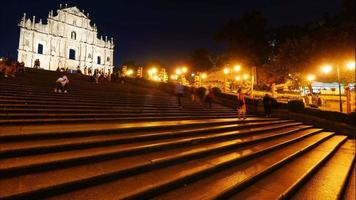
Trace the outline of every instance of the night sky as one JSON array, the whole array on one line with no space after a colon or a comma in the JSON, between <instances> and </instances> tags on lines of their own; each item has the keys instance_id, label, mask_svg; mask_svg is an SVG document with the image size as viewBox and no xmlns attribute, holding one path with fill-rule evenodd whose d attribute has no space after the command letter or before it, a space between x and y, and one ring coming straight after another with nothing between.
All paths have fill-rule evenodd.
<instances>
[{"instance_id":1,"label":"night sky","mask_svg":"<svg viewBox=\"0 0 356 200\"><path fill-rule=\"evenodd\" d=\"M25 11L28 17L36 16L36 22L41 18L45 21L49 11L58 9L60 3L70 6L76 6L80 9L90 13L91 21L97 24L99 35L114 37L115 46L116 44L114 65L119 66L125 61L132 60L144 65L148 60L159 60L169 66L180 64L189 58L194 49L202 47L216 51L223 48L214 42L213 36L229 18L238 18L244 13L251 10L260 10L273 26L288 24L302 24L320 18L325 11L334 14L340 13L341 7L341 0L244 0L227 1L189 0L184 1L166 0L162 1L154 0L137 1L93 0L60 1L56 0L5 0L0 7L0 56L12 55L16 59L17 53L19 30L18 24Z\"/></svg>"}]
</instances>

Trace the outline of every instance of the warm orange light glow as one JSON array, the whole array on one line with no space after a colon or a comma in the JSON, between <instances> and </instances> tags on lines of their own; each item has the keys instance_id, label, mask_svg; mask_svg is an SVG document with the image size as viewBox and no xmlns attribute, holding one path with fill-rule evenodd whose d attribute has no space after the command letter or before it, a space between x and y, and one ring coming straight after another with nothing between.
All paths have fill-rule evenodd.
<instances>
[{"instance_id":1,"label":"warm orange light glow","mask_svg":"<svg viewBox=\"0 0 356 200\"><path fill-rule=\"evenodd\" d=\"M179 67L177 70L176 68L176 74L179 75L183 72L182 71Z\"/></svg>"},{"instance_id":2,"label":"warm orange light glow","mask_svg":"<svg viewBox=\"0 0 356 200\"><path fill-rule=\"evenodd\" d=\"M246 80L250 77L249 76L248 74L244 74L243 77L244 80Z\"/></svg>"},{"instance_id":3,"label":"warm orange light glow","mask_svg":"<svg viewBox=\"0 0 356 200\"><path fill-rule=\"evenodd\" d=\"M351 70L355 70L355 62L353 61L354 62L349 62L346 64L347 68L347 69Z\"/></svg>"},{"instance_id":4,"label":"warm orange light glow","mask_svg":"<svg viewBox=\"0 0 356 200\"><path fill-rule=\"evenodd\" d=\"M187 67L183 66L181 70L184 74L185 73L188 71Z\"/></svg>"},{"instance_id":5,"label":"warm orange light glow","mask_svg":"<svg viewBox=\"0 0 356 200\"><path fill-rule=\"evenodd\" d=\"M157 68L153 67L148 70L148 74L151 76L157 73Z\"/></svg>"},{"instance_id":6,"label":"warm orange light glow","mask_svg":"<svg viewBox=\"0 0 356 200\"><path fill-rule=\"evenodd\" d=\"M241 66L239 65L235 65L234 67L234 71L238 72L239 71L241 70Z\"/></svg>"},{"instance_id":7,"label":"warm orange light glow","mask_svg":"<svg viewBox=\"0 0 356 200\"><path fill-rule=\"evenodd\" d=\"M314 81L315 79L315 75L311 74L307 75L306 79L309 81Z\"/></svg>"},{"instance_id":8,"label":"warm orange light glow","mask_svg":"<svg viewBox=\"0 0 356 200\"><path fill-rule=\"evenodd\" d=\"M207 78L207 74L203 73L201 76L202 80L203 79Z\"/></svg>"},{"instance_id":9,"label":"warm orange light glow","mask_svg":"<svg viewBox=\"0 0 356 200\"><path fill-rule=\"evenodd\" d=\"M176 75L172 75L169 77L173 80L177 80L178 78L178 76Z\"/></svg>"},{"instance_id":10,"label":"warm orange light glow","mask_svg":"<svg viewBox=\"0 0 356 200\"><path fill-rule=\"evenodd\" d=\"M228 68L224 68L224 71L223 69L224 74L226 74L230 73L230 69Z\"/></svg>"},{"instance_id":11,"label":"warm orange light glow","mask_svg":"<svg viewBox=\"0 0 356 200\"><path fill-rule=\"evenodd\" d=\"M330 73L332 71L332 67L330 65L326 65L322 67L322 72L326 74Z\"/></svg>"},{"instance_id":12,"label":"warm orange light glow","mask_svg":"<svg viewBox=\"0 0 356 200\"><path fill-rule=\"evenodd\" d=\"M240 81L241 79L241 77L240 76L236 76L235 79L236 81Z\"/></svg>"},{"instance_id":13,"label":"warm orange light glow","mask_svg":"<svg viewBox=\"0 0 356 200\"><path fill-rule=\"evenodd\" d=\"M129 76L133 74L133 70L132 69L128 69L126 72L126 76L127 75Z\"/></svg>"}]
</instances>

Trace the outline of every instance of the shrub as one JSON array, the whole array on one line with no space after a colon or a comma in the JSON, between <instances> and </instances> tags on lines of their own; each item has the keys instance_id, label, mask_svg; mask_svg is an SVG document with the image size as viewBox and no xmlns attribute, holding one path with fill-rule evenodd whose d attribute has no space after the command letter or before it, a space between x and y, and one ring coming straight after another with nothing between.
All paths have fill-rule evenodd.
<instances>
[{"instance_id":1,"label":"shrub","mask_svg":"<svg viewBox=\"0 0 356 200\"><path fill-rule=\"evenodd\" d=\"M303 101L299 100L292 100L288 102L288 110L295 112L303 112L304 109L304 105Z\"/></svg>"},{"instance_id":2,"label":"shrub","mask_svg":"<svg viewBox=\"0 0 356 200\"><path fill-rule=\"evenodd\" d=\"M356 122L356 112L355 111L348 114L349 122L350 124L355 126Z\"/></svg>"}]
</instances>

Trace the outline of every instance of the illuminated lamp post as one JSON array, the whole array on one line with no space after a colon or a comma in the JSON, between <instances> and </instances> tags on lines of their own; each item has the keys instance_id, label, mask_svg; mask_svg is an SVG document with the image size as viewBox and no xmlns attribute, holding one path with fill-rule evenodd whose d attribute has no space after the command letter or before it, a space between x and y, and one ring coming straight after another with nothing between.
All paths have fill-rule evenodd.
<instances>
[{"instance_id":1,"label":"illuminated lamp post","mask_svg":"<svg viewBox=\"0 0 356 200\"><path fill-rule=\"evenodd\" d=\"M341 90L340 73L340 65L338 64L336 65L337 79L339 91L339 108L340 112L343 112L342 101ZM332 71L332 67L330 65L326 65L322 67L322 71L324 74L328 74ZM355 62L350 62L346 64L346 68L349 70L355 70Z\"/></svg>"},{"instance_id":2,"label":"illuminated lamp post","mask_svg":"<svg viewBox=\"0 0 356 200\"><path fill-rule=\"evenodd\" d=\"M230 69L229 68L225 68L223 69L224 75L224 91L226 94L226 85L227 81L226 83L227 76L230 72Z\"/></svg>"}]
</instances>

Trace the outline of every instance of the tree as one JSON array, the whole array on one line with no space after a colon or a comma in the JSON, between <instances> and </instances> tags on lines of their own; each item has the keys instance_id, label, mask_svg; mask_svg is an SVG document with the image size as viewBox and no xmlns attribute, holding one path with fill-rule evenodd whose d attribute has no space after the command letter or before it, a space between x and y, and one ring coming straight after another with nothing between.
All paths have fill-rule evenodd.
<instances>
[{"instance_id":1,"label":"tree","mask_svg":"<svg viewBox=\"0 0 356 200\"><path fill-rule=\"evenodd\" d=\"M216 67L221 66L224 59L224 55L222 54L217 54L212 52L208 50L203 48L198 48L200 49L196 49L193 53L190 60L190 64L195 71L205 71L216 68Z\"/></svg>"},{"instance_id":2,"label":"tree","mask_svg":"<svg viewBox=\"0 0 356 200\"><path fill-rule=\"evenodd\" d=\"M251 66L258 66L263 64L266 62L268 55L268 51L267 32L267 24L265 19L260 12L252 11L245 14L237 20L231 20L226 23L221 30L217 33L216 37L217 41L223 43L227 44L228 48L227 52L229 56L231 61L237 61L246 65Z\"/></svg>"}]
</instances>

